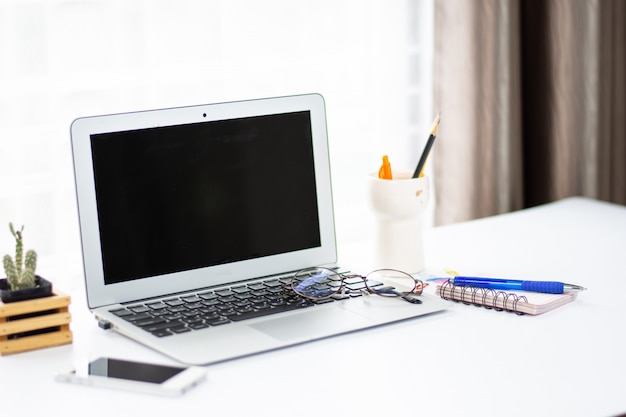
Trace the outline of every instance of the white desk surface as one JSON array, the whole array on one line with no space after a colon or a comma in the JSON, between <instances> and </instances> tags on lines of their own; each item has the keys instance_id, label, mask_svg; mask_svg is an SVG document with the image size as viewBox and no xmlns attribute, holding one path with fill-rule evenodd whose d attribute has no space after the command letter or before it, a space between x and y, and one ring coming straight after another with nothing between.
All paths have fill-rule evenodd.
<instances>
[{"instance_id":1,"label":"white desk surface","mask_svg":"<svg viewBox=\"0 0 626 417\"><path fill-rule=\"evenodd\" d=\"M104 355L161 363L174 363L167 358L113 332L100 330L88 312L82 292L71 293L74 344L0 357L0 394L3 416L64 415L172 415L249 416L368 415L481 416L610 416L626 413L626 300L626 274L622 263L626 255L626 207L580 198L571 198L537 208L428 230L425 238L428 267L449 267L465 274L487 274L513 278L561 280L588 287L575 302L541 316L519 316L455 303L442 313L210 366L207 381L181 397L169 398L54 382L56 369L82 357ZM368 243L339 249L342 260L367 267Z\"/></svg>"}]
</instances>

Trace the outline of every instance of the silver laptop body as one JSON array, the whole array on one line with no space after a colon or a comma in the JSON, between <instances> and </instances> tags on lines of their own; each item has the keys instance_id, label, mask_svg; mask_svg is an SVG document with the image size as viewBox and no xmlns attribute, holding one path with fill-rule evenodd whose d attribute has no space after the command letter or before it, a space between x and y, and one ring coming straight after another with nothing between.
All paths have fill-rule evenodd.
<instances>
[{"instance_id":1,"label":"silver laptop body","mask_svg":"<svg viewBox=\"0 0 626 417\"><path fill-rule=\"evenodd\" d=\"M152 302L156 303L204 291L242 285L269 277L280 278L311 266L336 266L337 258L324 99L318 94L302 95L79 118L71 125L71 135L88 306L102 324L186 364L208 364L439 311L448 304L434 296L422 295L423 303L418 305L399 300L373 296L354 298L167 336L150 333L114 313L118 310Z\"/></svg>"}]
</instances>

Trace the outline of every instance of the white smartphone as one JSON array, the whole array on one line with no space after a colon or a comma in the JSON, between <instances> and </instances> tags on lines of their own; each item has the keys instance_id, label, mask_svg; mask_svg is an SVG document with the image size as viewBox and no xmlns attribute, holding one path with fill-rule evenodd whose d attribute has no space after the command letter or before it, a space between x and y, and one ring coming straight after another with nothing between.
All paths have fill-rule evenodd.
<instances>
[{"instance_id":1,"label":"white smartphone","mask_svg":"<svg viewBox=\"0 0 626 417\"><path fill-rule=\"evenodd\" d=\"M59 371L56 377L56 381L75 383L86 385L129 390L152 394L169 395L179 395L206 379L206 368L198 367L186 367L162 365L113 358L101 357L83 366L78 365L72 369Z\"/></svg>"}]
</instances>

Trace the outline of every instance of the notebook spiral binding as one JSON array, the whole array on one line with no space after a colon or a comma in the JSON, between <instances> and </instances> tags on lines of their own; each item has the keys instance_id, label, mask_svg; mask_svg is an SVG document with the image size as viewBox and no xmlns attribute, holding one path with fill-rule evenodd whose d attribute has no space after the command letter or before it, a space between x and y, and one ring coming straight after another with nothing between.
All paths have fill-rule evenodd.
<instances>
[{"instance_id":1,"label":"notebook spiral binding","mask_svg":"<svg viewBox=\"0 0 626 417\"><path fill-rule=\"evenodd\" d=\"M468 286L461 286L455 285L451 279L441 284L440 297L444 299L484 308L491 309L498 311L504 311L513 312L519 315L523 315L526 313L520 312L517 308L518 302L528 302L527 297L499 290Z\"/></svg>"}]
</instances>

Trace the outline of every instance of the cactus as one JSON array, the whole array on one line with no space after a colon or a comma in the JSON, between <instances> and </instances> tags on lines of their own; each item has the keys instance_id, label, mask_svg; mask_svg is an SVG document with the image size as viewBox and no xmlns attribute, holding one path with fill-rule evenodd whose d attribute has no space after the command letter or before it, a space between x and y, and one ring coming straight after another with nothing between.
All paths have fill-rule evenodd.
<instances>
[{"instance_id":1,"label":"cactus","mask_svg":"<svg viewBox=\"0 0 626 417\"><path fill-rule=\"evenodd\" d=\"M16 240L15 257L15 262L10 255L5 255L3 259L3 264L8 282L12 290L17 290L21 289L32 288L36 286L35 274L37 255L35 251L29 249L23 257L23 245L22 234L24 226L19 230L15 230L12 223L9 223L9 227L12 234Z\"/></svg>"}]
</instances>

